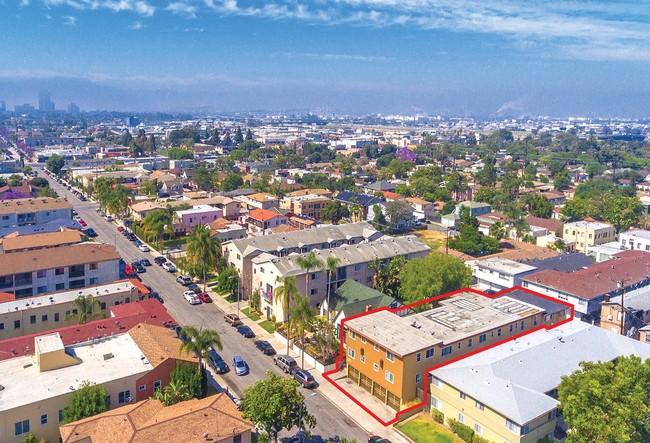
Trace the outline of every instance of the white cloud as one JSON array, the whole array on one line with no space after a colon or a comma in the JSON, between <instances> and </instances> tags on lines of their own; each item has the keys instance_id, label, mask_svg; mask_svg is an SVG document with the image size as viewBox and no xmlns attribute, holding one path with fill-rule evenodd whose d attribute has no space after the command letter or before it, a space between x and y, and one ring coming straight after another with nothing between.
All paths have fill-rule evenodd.
<instances>
[{"instance_id":1,"label":"white cloud","mask_svg":"<svg viewBox=\"0 0 650 443\"><path fill-rule=\"evenodd\" d=\"M185 15L190 18L195 18L196 16L197 7L185 2L179 1L177 2L173 2L168 4L168 5L165 9L175 14L181 15Z\"/></svg>"},{"instance_id":2,"label":"white cloud","mask_svg":"<svg viewBox=\"0 0 650 443\"><path fill-rule=\"evenodd\" d=\"M381 56L374 56L351 54L341 54L319 53L284 53L279 55L281 55L287 58L305 58L322 60L333 61L343 61L366 62L381 62L389 60L387 57Z\"/></svg>"},{"instance_id":3,"label":"white cloud","mask_svg":"<svg viewBox=\"0 0 650 443\"><path fill-rule=\"evenodd\" d=\"M77 18L73 16L64 16L63 18L64 20L64 24L70 26L75 26L77 21Z\"/></svg>"},{"instance_id":4,"label":"white cloud","mask_svg":"<svg viewBox=\"0 0 650 443\"><path fill-rule=\"evenodd\" d=\"M115 12L124 12L122 11L133 12L145 16L152 16L155 11L155 7L145 0L43 0L46 7L60 7L65 6L80 10L97 10L106 9Z\"/></svg>"},{"instance_id":5,"label":"white cloud","mask_svg":"<svg viewBox=\"0 0 650 443\"><path fill-rule=\"evenodd\" d=\"M29 6L30 2L30 0L20 0L19 7L24 7Z\"/></svg>"},{"instance_id":6,"label":"white cloud","mask_svg":"<svg viewBox=\"0 0 650 443\"><path fill-rule=\"evenodd\" d=\"M134 30L139 30L143 28L144 26L142 22L138 21L137 20L134 24L129 27L129 29Z\"/></svg>"}]
</instances>

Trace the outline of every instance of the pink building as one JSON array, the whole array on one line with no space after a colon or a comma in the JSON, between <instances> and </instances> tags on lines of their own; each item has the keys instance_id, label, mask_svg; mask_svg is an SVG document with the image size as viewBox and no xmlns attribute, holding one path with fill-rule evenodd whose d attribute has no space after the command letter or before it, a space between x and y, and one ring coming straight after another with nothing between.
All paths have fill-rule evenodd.
<instances>
[{"instance_id":1,"label":"pink building","mask_svg":"<svg viewBox=\"0 0 650 443\"><path fill-rule=\"evenodd\" d=\"M176 211L174 227L174 231L178 233L186 232L196 225L206 225L222 217L223 213L222 209L216 208L209 205L199 205L187 210Z\"/></svg>"}]
</instances>

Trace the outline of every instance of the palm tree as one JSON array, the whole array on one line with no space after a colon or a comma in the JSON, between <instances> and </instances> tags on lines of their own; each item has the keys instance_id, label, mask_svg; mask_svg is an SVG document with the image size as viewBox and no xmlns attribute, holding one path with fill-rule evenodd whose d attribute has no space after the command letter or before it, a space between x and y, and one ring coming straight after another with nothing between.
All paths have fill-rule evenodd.
<instances>
[{"instance_id":1,"label":"palm tree","mask_svg":"<svg viewBox=\"0 0 650 443\"><path fill-rule=\"evenodd\" d=\"M159 209L149 212L142 221L141 224L146 241L154 240L158 246L158 244L161 236L165 233L172 234L173 232L173 209L169 206L164 209Z\"/></svg>"},{"instance_id":2,"label":"palm tree","mask_svg":"<svg viewBox=\"0 0 650 443\"><path fill-rule=\"evenodd\" d=\"M199 370L203 369L202 363L204 358L207 358L210 348L216 348L220 350L223 348L220 336L215 330L198 328L192 326L188 326L182 328L179 334L181 338L185 339L179 349L179 355L184 351L190 354L193 353L197 355L199 364Z\"/></svg>"},{"instance_id":3,"label":"palm tree","mask_svg":"<svg viewBox=\"0 0 650 443\"><path fill-rule=\"evenodd\" d=\"M289 318L290 314L289 309L292 299L299 295L296 286L296 276L288 276L284 277L277 277L277 281L282 285L275 288L275 296L283 305L286 318L287 349L287 355L289 354L290 340Z\"/></svg>"},{"instance_id":4,"label":"palm tree","mask_svg":"<svg viewBox=\"0 0 650 443\"><path fill-rule=\"evenodd\" d=\"M90 294L84 296L82 295L73 301L73 305L76 309L77 313L71 312L64 317L64 321L68 321L75 318L77 319L78 324L83 324L90 320L92 320L105 317L105 313L101 312L95 312L95 307L100 307L100 301L96 299Z\"/></svg>"},{"instance_id":5,"label":"palm tree","mask_svg":"<svg viewBox=\"0 0 650 443\"><path fill-rule=\"evenodd\" d=\"M207 269L214 270L217 266L222 257L221 254L221 249L218 244L210 235L211 230L201 225L197 225L192 228L187 243L186 257L196 270L199 266L202 268L204 290L205 292L207 283L206 278Z\"/></svg>"},{"instance_id":6,"label":"palm tree","mask_svg":"<svg viewBox=\"0 0 650 443\"><path fill-rule=\"evenodd\" d=\"M306 256L301 256L297 257L296 262L300 267L306 271L306 278L305 276L306 284L305 295L309 297L310 295L309 281L310 279L310 271L314 269L322 269L324 265L323 261L319 258L314 251L310 251Z\"/></svg>"},{"instance_id":7,"label":"palm tree","mask_svg":"<svg viewBox=\"0 0 650 443\"><path fill-rule=\"evenodd\" d=\"M169 406L175 404L179 402L188 400L192 399L192 396L185 385L178 383L172 380L161 390L157 390L154 394L153 398L160 401L164 406Z\"/></svg>"},{"instance_id":8,"label":"palm tree","mask_svg":"<svg viewBox=\"0 0 650 443\"><path fill-rule=\"evenodd\" d=\"M504 225L500 222L498 221L496 222L490 226L489 231L491 236L495 238L496 240L500 240L506 237L506 229Z\"/></svg>"},{"instance_id":9,"label":"palm tree","mask_svg":"<svg viewBox=\"0 0 650 443\"><path fill-rule=\"evenodd\" d=\"M296 305L291 309L292 313L292 323L300 332L301 350L302 348L301 357L302 361L301 366L304 370L305 340L305 330L312 325L316 318L317 313L316 309L311 306L309 297L298 295L296 299Z\"/></svg>"},{"instance_id":10,"label":"palm tree","mask_svg":"<svg viewBox=\"0 0 650 443\"><path fill-rule=\"evenodd\" d=\"M369 263L368 266L369 268L374 270L373 279L373 289L377 289L378 288L380 273L383 267L382 262L379 258L375 256Z\"/></svg>"},{"instance_id":11,"label":"palm tree","mask_svg":"<svg viewBox=\"0 0 650 443\"><path fill-rule=\"evenodd\" d=\"M330 321L330 313L331 309L330 302L330 297L332 278L335 273L336 273L338 264L342 261L340 258L330 256L326 260L325 266L328 272L327 293L327 320Z\"/></svg>"}]
</instances>

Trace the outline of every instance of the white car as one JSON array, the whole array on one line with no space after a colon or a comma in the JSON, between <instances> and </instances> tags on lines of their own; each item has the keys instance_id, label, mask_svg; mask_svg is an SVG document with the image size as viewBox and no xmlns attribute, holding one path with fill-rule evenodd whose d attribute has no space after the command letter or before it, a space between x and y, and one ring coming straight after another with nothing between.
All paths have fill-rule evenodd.
<instances>
[{"instance_id":1,"label":"white car","mask_svg":"<svg viewBox=\"0 0 650 443\"><path fill-rule=\"evenodd\" d=\"M184 298L192 305L201 304L201 302L199 298L191 291L185 291L183 294Z\"/></svg>"},{"instance_id":2,"label":"white car","mask_svg":"<svg viewBox=\"0 0 650 443\"><path fill-rule=\"evenodd\" d=\"M77 215L76 215L72 218L76 221L78 221L82 219L81 216Z\"/></svg>"},{"instance_id":3,"label":"white car","mask_svg":"<svg viewBox=\"0 0 650 443\"><path fill-rule=\"evenodd\" d=\"M113 217L110 215L108 214L104 216L104 217L107 222L111 222L113 221Z\"/></svg>"},{"instance_id":4,"label":"white car","mask_svg":"<svg viewBox=\"0 0 650 443\"><path fill-rule=\"evenodd\" d=\"M163 269L164 269L169 272L175 272L176 270L176 268L173 263L169 262L166 262L162 264Z\"/></svg>"},{"instance_id":5,"label":"white car","mask_svg":"<svg viewBox=\"0 0 650 443\"><path fill-rule=\"evenodd\" d=\"M146 244L142 244L138 246L139 250L143 252L149 252L149 248Z\"/></svg>"}]
</instances>

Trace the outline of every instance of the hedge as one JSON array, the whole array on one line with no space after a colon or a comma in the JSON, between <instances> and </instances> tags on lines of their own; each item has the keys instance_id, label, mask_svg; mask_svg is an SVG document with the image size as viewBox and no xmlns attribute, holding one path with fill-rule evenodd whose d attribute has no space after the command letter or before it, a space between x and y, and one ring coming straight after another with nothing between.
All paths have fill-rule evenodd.
<instances>
[{"instance_id":1,"label":"hedge","mask_svg":"<svg viewBox=\"0 0 650 443\"><path fill-rule=\"evenodd\" d=\"M444 424L444 414L440 411L434 408L432 408L431 411L431 415L432 417L437 423Z\"/></svg>"}]
</instances>

